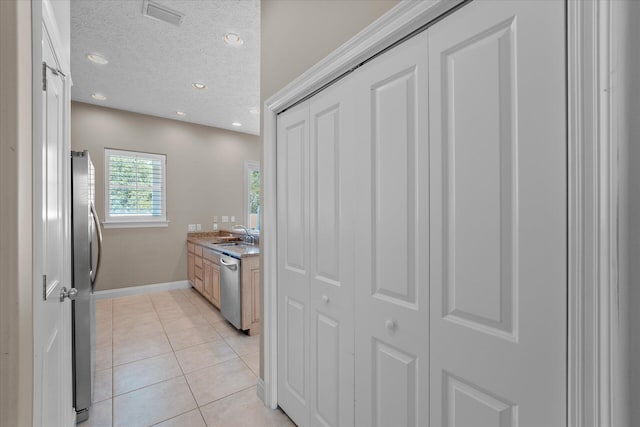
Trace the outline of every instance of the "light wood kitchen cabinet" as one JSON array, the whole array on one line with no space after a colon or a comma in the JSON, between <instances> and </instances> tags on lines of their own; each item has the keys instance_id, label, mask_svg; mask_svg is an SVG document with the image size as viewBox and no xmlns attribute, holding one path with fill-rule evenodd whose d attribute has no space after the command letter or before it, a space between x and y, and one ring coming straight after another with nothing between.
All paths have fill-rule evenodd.
<instances>
[{"instance_id":1,"label":"light wood kitchen cabinet","mask_svg":"<svg viewBox=\"0 0 640 427\"><path fill-rule=\"evenodd\" d=\"M195 281L195 254L191 251L189 252L188 253L188 278L189 282L193 285Z\"/></svg>"},{"instance_id":2,"label":"light wood kitchen cabinet","mask_svg":"<svg viewBox=\"0 0 640 427\"><path fill-rule=\"evenodd\" d=\"M250 335L259 334L261 329L260 322L261 318L260 313L260 280L259 257L254 256L252 257L246 257L242 258L241 266L242 306L242 330L249 330Z\"/></svg>"},{"instance_id":3,"label":"light wood kitchen cabinet","mask_svg":"<svg viewBox=\"0 0 640 427\"><path fill-rule=\"evenodd\" d=\"M220 278L219 255L208 249L204 249L203 254L203 268L204 274L202 295L203 294L215 307L220 308Z\"/></svg>"},{"instance_id":4,"label":"light wood kitchen cabinet","mask_svg":"<svg viewBox=\"0 0 640 427\"><path fill-rule=\"evenodd\" d=\"M188 279L192 286L197 290L202 293L203 291L203 270L202 247L189 242L187 245L188 249Z\"/></svg>"},{"instance_id":5,"label":"light wood kitchen cabinet","mask_svg":"<svg viewBox=\"0 0 640 427\"><path fill-rule=\"evenodd\" d=\"M220 255L211 249L192 242L188 242L188 278L192 286L219 310L221 308ZM250 335L260 334L261 324L260 301L261 284L258 256L247 256L241 258L241 291L242 309L241 329L248 331Z\"/></svg>"}]
</instances>

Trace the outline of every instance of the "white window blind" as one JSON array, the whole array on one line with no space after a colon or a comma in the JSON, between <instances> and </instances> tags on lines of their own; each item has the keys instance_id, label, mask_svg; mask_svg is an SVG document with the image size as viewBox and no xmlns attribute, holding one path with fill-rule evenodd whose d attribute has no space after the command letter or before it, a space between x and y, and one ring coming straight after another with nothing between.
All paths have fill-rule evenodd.
<instances>
[{"instance_id":1,"label":"white window blind","mask_svg":"<svg viewBox=\"0 0 640 427\"><path fill-rule=\"evenodd\" d=\"M166 203L166 155L145 153L121 150L105 149L105 227L129 227L162 226L167 226Z\"/></svg>"}]
</instances>

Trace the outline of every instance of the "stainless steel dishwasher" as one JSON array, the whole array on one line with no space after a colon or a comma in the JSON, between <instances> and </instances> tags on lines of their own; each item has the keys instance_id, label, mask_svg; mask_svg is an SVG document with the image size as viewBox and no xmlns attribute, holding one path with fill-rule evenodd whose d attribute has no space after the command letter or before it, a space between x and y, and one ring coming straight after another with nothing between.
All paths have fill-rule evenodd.
<instances>
[{"instance_id":1,"label":"stainless steel dishwasher","mask_svg":"<svg viewBox=\"0 0 640 427\"><path fill-rule=\"evenodd\" d=\"M220 303L222 315L239 330L241 327L242 312L241 307L242 302L241 295L241 267L240 260L226 255L220 255Z\"/></svg>"}]
</instances>

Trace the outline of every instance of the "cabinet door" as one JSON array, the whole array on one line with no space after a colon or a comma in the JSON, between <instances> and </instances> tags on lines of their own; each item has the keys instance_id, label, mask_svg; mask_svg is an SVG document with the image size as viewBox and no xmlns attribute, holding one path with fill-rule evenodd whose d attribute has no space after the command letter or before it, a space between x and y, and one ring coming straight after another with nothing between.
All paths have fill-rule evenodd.
<instances>
[{"instance_id":1,"label":"cabinet door","mask_svg":"<svg viewBox=\"0 0 640 427\"><path fill-rule=\"evenodd\" d=\"M260 324L260 270L259 257L247 257L242 259L242 329L249 330L249 335L254 335L260 332L261 325Z\"/></svg>"},{"instance_id":2,"label":"cabinet door","mask_svg":"<svg viewBox=\"0 0 640 427\"><path fill-rule=\"evenodd\" d=\"M207 299L212 300L213 296L213 264L209 260L205 259L203 261L203 286L202 293Z\"/></svg>"},{"instance_id":3,"label":"cabinet door","mask_svg":"<svg viewBox=\"0 0 640 427\"><path fill-rule=\"evenodd\" d=\"M194 285L195 281L195 255L192 253L188 253L188 279L192 286Z\"/></svg>"},{"instance_id":4,"label":"cabinet door","mask_svg":"<svg viewBox=\"0 0 640 427\"><path fill-rule=\"evenodd\" d=\"M566 249L566 94L564 1L482 1L472 2L429 29L431 154L431 316L431 426L473 425L494 426L566 426Z\"/></svg>"},{"instance_id":5,"label":"cabinet door","mask_svg":"<svg viewBox=\"0 0 640 427\"><path fill-rule=\"evenodd\" d=\"M220 308L220 267L212 262L212 273L211 277L212 283L212 291L211 302L218 308Z\"/></svg>"},{"instance_id":6,"label":"cabinet door","mask_svg":"<svg viewBox=\"0 0 640 427\"><path fill-rule=\"evenodd\" d=\"M277 129L277 189L278 223L277 231L278 287L277 291L278 305L278 403L298 426L307 426L309 418L309 338L308 334L310 313L309 306L309 255L308 222L309 212L308 181L309 177L308 164L309 137L308 120L308 101L278 115Z\"/></svg>"},{"instance_id":7,"label":"cabinet door","mask_svg":"<svg viewBox=\"0 0 640 427\"><path fill-rule=\"evenodd\" d=\"M428 426L429 354L429 167L427 59L427 34L422 33L380 56L353 73L357 83L358 162L351 165L354 169L351 175L358 183L358 213L356 218L355 259L356 282L355 291L355 426Z\"/></svg>"},{"instance_id":8,"label":"cabinet door","mask_svg":"<svg viewBox=\"0 0 640 427\"><path fill-rule=\"evenodd\" d=\"M346 78L310 99L309 180L309 225L310 299L309 303L310 381L310 425L327 427L350 426L354 425L354 351L353 306L354 300L353 235L354 206L356 202L353 174L355 161L355 122L351 119L354 113L353 82L352 78Z\"/></svg>"},{"instance_id":9,"label":"cabinet door","mask_svg":"<svg viewBox=\"0 0 640 427\"><path fill-rule=\"evenodd\" d=\"M251 324L259 323L261 318L260 303L261 284L260 273L259 267L251 270L250 279L250 316L249 320Z\"/></svg>"}]
</instances>

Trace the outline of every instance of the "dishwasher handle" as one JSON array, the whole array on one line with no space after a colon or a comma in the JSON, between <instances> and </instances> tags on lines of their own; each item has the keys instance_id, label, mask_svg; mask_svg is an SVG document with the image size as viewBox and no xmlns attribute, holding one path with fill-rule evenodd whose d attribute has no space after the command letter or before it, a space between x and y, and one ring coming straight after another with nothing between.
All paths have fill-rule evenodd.
<instances>
[{"instance_id":1,"label":"dishwasher handle","mask_svg":"<svg viewBox=\"0 0 640 427\"><path fill-rule=\"evenodd\" d=\"M228 268L233 271L235 271L236 270L238 266L237 263L228 263L224 261L224 258L220 258L220 263Z\"/></svg>"}]
</instances>

